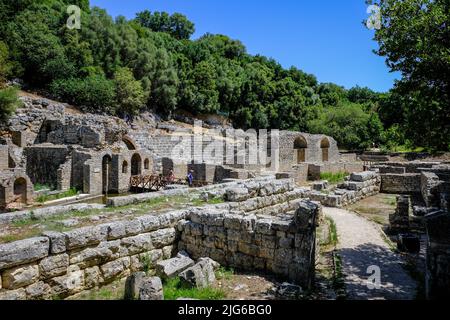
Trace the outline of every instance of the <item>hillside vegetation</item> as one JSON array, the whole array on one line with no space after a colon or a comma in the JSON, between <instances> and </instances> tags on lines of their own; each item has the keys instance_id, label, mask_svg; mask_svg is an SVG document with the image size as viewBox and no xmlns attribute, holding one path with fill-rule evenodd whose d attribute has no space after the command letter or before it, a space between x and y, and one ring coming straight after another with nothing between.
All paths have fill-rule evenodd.
<instances>
[{"instance_id":1,"label":"hillside vegetation","mask_svg":"<svg viewBox=\"0 0 450 320\"><path fill-rule=\"evenodd\" d=\"M448 149L450 145L450 131L448 127L448 115L442 114L448 106L448 96L438 87L429 88L424 73L418 86L408 86L407 80L401 81L390 93L378 93L366 88L356 87L349 90L332 83L319 83L314 75L308 74L294 67L286 69L273 59L258 55L249 55L243 43L223 35L206 34L195 41L190 39L196 26L182 14L142 11L130 20L120 16L114 19L104 10L90 6L88 0L0 0L0 83L9 78L20 78L31 88L40 89L57 99L79 106L83 111L117 115L122 117L135 115L144 110L152 110L168 118L178 110L186 110L194 114L215 113L228 116L238 128L276 128L328 134L334 137L343 148L362 149L378 144L393 149L400 145L409 148L417 146L433 149ZM380 54L387 55L393 50L399 50L389 41L401 41L396 35L394 19L375 36L381 45ZM76 4L82 9L81 30L66 28L68 5ZM0 105L0 119L6 119L16 103L10 99L3 99L9 102ZM413 1L383 1L388 13L390 4ZM392 69L403 71L401 65L392 63ZM444 69L448 68L449 60L442 60ZM416 23L435 24L434 20L422 21ZM422 117L416 120L411 114L416 112ZM420 128L427 129L424 140ZM403 58L392 54L388 59ZM404 52L405 56L421 52ZM435 47L439 45L439 39L434 41ZM435 1L438 10L440 1ZM5 92L9 98L12 92ZM438 15L436 19L446 18Z\"/></svg>"}]
</instances>

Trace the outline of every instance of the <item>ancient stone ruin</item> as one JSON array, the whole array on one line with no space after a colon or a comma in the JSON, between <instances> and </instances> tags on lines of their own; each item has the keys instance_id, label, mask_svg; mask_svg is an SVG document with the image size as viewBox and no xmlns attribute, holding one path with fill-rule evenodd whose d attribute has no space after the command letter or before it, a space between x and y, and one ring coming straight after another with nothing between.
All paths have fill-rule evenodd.
<instances>
[{"instance_id":1,"label":"ancient stone ruin","mask_svg":"<svg viewBox=\"0 0 450 320\"><path fill-rule=\"evenodd\" d=\"M427 291L430 298L449 294L449 212L450 168L448 164L425 162L380 162L380 158L340 152L333 137L286 131L268 133L266 141L261 136L224 126L203 124L198 126L162 121L152 114L143 114L131 124L114 117L85 114L49 100L23 97L24 105L0 131L0 236L9 237L0 242L0 299L45 299L73 297L82 292L107 285L118 279L127 278L125 296L131 299L160 299L162 295L160 278L177 276L194 286L206 286L213 275L209 263L249 272L255 271L272 275L287 282L285 289L292 286L305 290L314 289L318 246L317 227L324 222L322 206L342 208L381 192L399 194L397 211L391 218L392 230L402 233L417 229L427 233ZM38 197L60 194L68 190L77 190L76 196L36 203ZM345 180L334 184L320 179L324 173L346 173ZM250 145L268 146L254 154ZM186 178L189 173L193 174L191 187L187 187ZM34 185L45 186L51 190L35 190Z\"/></svg>"}]
</instances>

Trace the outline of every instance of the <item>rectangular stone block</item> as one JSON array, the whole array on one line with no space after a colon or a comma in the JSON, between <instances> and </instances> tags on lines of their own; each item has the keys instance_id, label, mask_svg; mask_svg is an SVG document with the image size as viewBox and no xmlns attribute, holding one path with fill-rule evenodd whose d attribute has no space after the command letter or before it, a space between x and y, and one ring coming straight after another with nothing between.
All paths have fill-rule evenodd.
<instances>
[{"instance_id":1,"label":"rectangular stone block","mask_svg":"<svg viewBox=\"0 0 450 320\"><path fill-rule=\"evenodd\" d=\"M36 237L38 238L33 238L0 245L0 270L36 261L45 257L49 255L49 238L45 237Z\"/></svg>"},{"instance_id":2,"label":"rectangular stone block","mask_svg":"<svg viewBox=\"0 0 450 320\"><path fill-rule=\"evenodd\" d=\"M60 255L52 256L45 258L39 262L39 266L41 278L46 279L58 276L65 274L69 265L69 254L61 254Z\"/></svg>"},{"instance_id":3,"label":"rectangular stone block","mask_svg":"<svg viewBox=\"0 0 450 320\"><path fill-rule=\"evenodd\" d=\"M90 227L86 227L78 229L72 231L64 232L66 237L67 249L72 249L86 246L100 243L102 241L107 241L108 231L109 225L100 225L98 226Z\"/></svg>"},{"instance_id":4,"label":"rectangular stone block","mask_svg":"<svg viewBox=\"0 0 450 320\"><path fill-rule=\"evenodd\" d=\"M33 283L37 281L39 277L39 270L38 265L29 265L21 266L10 269L4 271L2 275L2 285L5 289L9 289L11 290L26 286Z\"/></svg>"}]
</instances>

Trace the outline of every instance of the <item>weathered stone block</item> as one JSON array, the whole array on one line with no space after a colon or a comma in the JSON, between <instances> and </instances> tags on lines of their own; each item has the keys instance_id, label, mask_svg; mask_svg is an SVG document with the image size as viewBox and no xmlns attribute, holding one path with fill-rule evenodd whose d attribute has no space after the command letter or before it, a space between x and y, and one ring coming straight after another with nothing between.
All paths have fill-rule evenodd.
<instances>
[{"instance_id":1,"label":"weathered stone block","mask_svg":"<svg viewBox=\"0 0 450 320\"><path fill-rule=\"evenodd\" d=\"M159 277L154 277L150 278L146 278L143 280L139 289L139 300L164 300L162 281Z\"/></svg>"},{"instance_id":2,"label":"weathered stone block","mask_svg":"<svg viewBox=\"0 0 450 320\"><path fill-rule=\"evenodd\" d=\"M51 231L47 231L43 233L43 236L49 237L50 241L50 253L53 254L57 254L62 253L66 251L66 237L63 233Z\"/></svg>"},{"instance_id":3,"label":"weathered stone block","mask_svg":"<svg viewBox=\"0 0 450 320\"><path fill-rule=\"evenodd\" d=\"M143 252L152 250L154 247L151 234L146 233L148 234L142 234L135 236L121 239L121 246L125 247L130 255L141 253Z\"/></svg>"},{"instance_id":4,"label":"weathered stone block","mask_svg":"<svg viewBox=\"0 0 450 320\"><path fill-rule=\"evenodd\" d=\"M214 271L214 267L210 260L201 260L196 264L180 273L179 276L183 284L184 284L190 287L205 288L213 284L216 280Z\"/></svg>"},{"instance_id":5,"label":"weathered stone block","mask_svg":"<svg viewBox=\"0 0 450 320\"><path fill-rule=\"evenodd\" d=\"M72 249L86 246L100 243L107 240L108 232L108 225L101 225L97 226L91 227L86 227L78 229L72 231L64 232L66 238L67 248Z\"/></svg>"},{"instance_id":6,"label":"weathered stone block","mask_svg":"<svg viewBox=\"0 0 450 320\"><path fill-rule=\"evenodd\" d=\"M160 221L157 216L147 215L148 216L143 216L138 218L142 225L142 231L145 232L149 232L157 230L160 226Z\"/></svg>"},{"instance_id":7,"label":"weathered stone block","mask_svg":"<svg viewBox=\"0 0 450 320\"><path fill-rule=\"evenodd\" d=\"M109 281L113 280L118 277L123 275L125 272L130 266L130 259L129 257L125 257L107 263L101 266L100 269L102 273L103 277L105 281Z\"/></svg>"},{"instance_id":8,"label":"weathered stone block","mask_svg":"<svg viewBox=\"0 0 450 320\"><path fill-rule=\"evenodd\" d=\"M16 267L11 269L5 270L2 275L2 286L7 289L15 289L26 286L33 283L37 281L39 277L39 269L38 265L29 265Z\"/></svg>"},{"instance_id":9,"label":"weathered stone block","mask_svg":"<svg viewBox=\"0 0 450 320\"><path fill-rule=\"evenodd\" d=\"M24 288L20 288L16 290L6 290L2 292L0 292L0 301L3 300L26 300L26 292Z\"/></svg>"},{"instance_id":10,"label":"weathered stone block","mask_svg":"<svg viewBox=\"0 0 450 320\"><path fill-rule=\"evenodd\" d=\"M161 261L156 264L156 274L163 278L170 278L175 276L186 269L194 265L194 261L185 253L179 253L176 257L166 260Z\"/></svg>"},{"instance_id":11,"label":"weathered stone block","mask_svg":"<svg viewBox=\"0 0 450 320\"><path fill-rule=\"evenodd\" d=\"M79 292L83 290L85 282L84 273L78 266L69 266L67 274L59 277L51 278L49 281L49 285L51 286L52 294L58 296L62 298L72 295Z\"/></svg>"},{"instance_id":12,"label":"weathered stone block","mask_svg":"<svg viewBox=\"0 0 450 320\"><path fill-rule=\"evenodd\" d=\"M36 261L47 256L49 252L49 238L45 237L36 237L38 238L33 238L0 245L0 270Z\"/></svg>"},{"instance_id":13,"label":"weathered stone block","mask_svg":"<svg viewBox=\"0 0 450 320\"><path fill-rule=\"evenodd\" d=\"M54 256L50 256L40 261L39 266L41 278L46 279L58 276L65 274L69 265L69 255L65 254L61 254Z\"/></svg>"},{"instance_id":14,"label":"weathered stone block","mask_svg":"<svg viewBox=\"0 0 450 320\"><path fill-rule=\"evenodd\" d=\"M85 269L85 285L86 289L90 289L96 287L100 284L104 282L104 280L100 271L100 268L97 266L93 266L95 267Z\"/></svg>"},{"instance_id":15,"label":"weathered stone block","mask_svg":"<svg viewBox=\"0 0 450 320\"><path fill-rule=\"evenodd\" d=\"M150 232L151 241L155 248L162 248L169 245L173 244L176 238L176 232L175 228L169 228L167 229L163 229L155 231L151 233Z\"/></svg>"},{"instance_id":16,"label":"weathered stone block","mask_svg":"<svg viewBox=\"0 0 450 320\"><path fill-rule=\"evenodd\" d=\"M77 264L81 269L105 263L108 261L119 257L118 253L120 241L115 241L113 242L106 242L102 243L98 246L93 248L88 248L71 254L70 259L70 264Z\"/></svg>"},{"instance_id":17,"label":"weathered stone block","mask_svg":"<svg viewBox=\"0 0 450 320\"><path fill-rule=\"evenodd\" d=\"M39 281L39 282L32 284L25 289L27 297L27 300L38 300L49 299L51 295L51 289L49 285L42 281Z\"/></svg>"},{"instance_id":18,"label":"weathered stone block","mask_svg":"<svg viewBox=\"0 0 450 320\"><path fill-rule=\"evenodd\" d=\"M116 222L109 224L108 229L108 240L113 240L135 235L136 235L142 232L142 226L141 221L140 221L136 219L135 220Z\"/></svg>"},{"instance_id":19,"label":"weathered stone block","mask_svg":"<svg viewBox=\"0 0 450 320\"><path fill-rule=\"evenodd\" d=\"M135 300L139 298L139 291L146 276L145 272L136 272L132 274L126 279L125 286L124 299L127 300Z\"/></svg>"}]
</instances>

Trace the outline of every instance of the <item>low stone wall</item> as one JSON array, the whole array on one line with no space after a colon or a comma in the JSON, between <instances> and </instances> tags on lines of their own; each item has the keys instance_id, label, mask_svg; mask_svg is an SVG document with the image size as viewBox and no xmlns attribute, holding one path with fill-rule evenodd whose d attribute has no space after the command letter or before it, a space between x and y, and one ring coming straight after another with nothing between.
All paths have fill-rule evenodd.
<instances>
[{"instance_id":1,"label":"low stone wall","mask_svg":"<svg viewBox=\"0 0 450 320\"><path fill-rule=\"evenodd\" d=\"M9 223L26 219L37 218L39 219L44 218L49 218L53 216L61 214L68 213L72 211L81 211L79 212L95 209L101 209L106 206L99 204L89 204L79 203L81 204L63 205L55 206L35 209L31 210L26 210L0 214L0 225L2 224Z\"/></svg>"},{"instance_id":2,"label":"low stone wall","mask_svg":"<svg viewBox=\"0 0 450 320\"><path fill-rule=\"evenodd\" d=\"M259 270L269 272L280 276L298 284L305 288L310 288L314 277L315 255L316 243L315 228L321 212L321 205L307 201L300 202L294 216L281 216L271 219L259 218L255 215L235 214L230 214L226 211L193 211L188 215L187 220L181 221L178 225L178 229L181 233L180 250L186 250L193 258L210 257L223 265L246 270Z\"/></svg>"},{"instance_id":3,"label":"low stone wall","mask_svg":"<svg viewBox=\"0 0 450 320\"><path fill-rule=\"evenodd\" d=\"M15 299L36 299L65 298L85 290L100 286L143 269L143 259L149 257L151 266L160 260L170 258L177 246L177 234L175 226L182 219L186 217L187 211L176 211L160 216L143 216L130 221L116 222L78 229L61 233L57 232L45 232L43 236L0 245L0 300Z\"/></svg>"},{"instance_id":4,"label":"low stone wall","mask_svg":"<svg viewBox=\"0 0 450 320\"><path fill-rule=\"evenodd\" d=\"M311 200L320 202L322 205L330 207L340 207L354 203L368 197L376 194L380 192L380 177L378 173L371 171L364 171L366 172L352 173L348 179L348 181L338 185L336 189L331 190L327 193L316 191L310 191L306 193L306 196L310 198Z\"/></svg>"},{"instance_id":5,"label":"low stone wall","mask_svg":"<svg viewBox=\"0 0 450 320\"><path fill-rule=\"evenodd\" d=\"M405 174L381 174L381 192L386 193L408 194L415 193L421 193L421 174L409 173Z\"/></svg>"},{"instance_id":6,"label":"low stone wall","mask_svg":"<svg viewBox=\"0 0 450 320\"><path fill-rule=\"evenodd\" d=\"M360 172L364 171L364 164L361 162L336 162L334 163L310 164L308 170L308 175L311 180L320 180L320 173L334 173L345 172L349 173L354 172Z\"/></svg>"},{"instance_id":7,"label":"low stone wall","mask_svg":"<svg viewBox=\"0 0 450 320\"><path fill-rule=\"evenodd\" d=\"M304 189L294 189L293 179L275 180L270 177L245 181L231 182L228 188L219 185L202 188L205 196L221 196L234 201L221 204L173 211L159 215L150 214L129 220L118 221L76 229L65 232L44 232L42 236L0 245L0 299L38 299L65 298L95 287L100 287L144 268L143 260L150 261L150 270L158 261L172 257L178 249L186 248L193 257L211 257L226 265L247 270L259 269L274 273L309 288L314 275L315 237L315 228L321 212L321 205L300 199L304 194ZM42 212L24 212L10 217L4 221L28 218L34 214L48 216L43 207ZM210 250L201 254L191 246L193 240L199 248L210 249L213 237L216 249L223 252ZM53 208L52 215L70 207L66 206L57 209ZM237 236L239 241L233 242Z\"/></svg>"}]
</instances>

